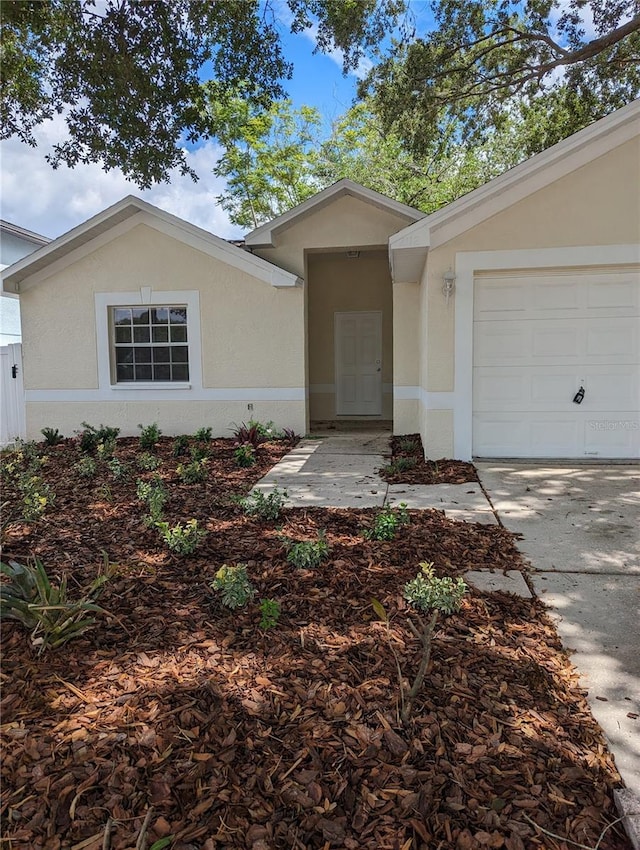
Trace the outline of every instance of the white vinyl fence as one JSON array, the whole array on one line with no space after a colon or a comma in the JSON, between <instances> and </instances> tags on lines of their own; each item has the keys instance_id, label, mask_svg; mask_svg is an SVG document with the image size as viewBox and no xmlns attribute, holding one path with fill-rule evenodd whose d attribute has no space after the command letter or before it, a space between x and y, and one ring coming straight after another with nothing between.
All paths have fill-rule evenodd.
<instances>
[{"instance_id":1,"label":"white vinyl fence","mask_svg":"<svg viewBox=\"0 0 640 850\"><path fill-rule=\"evenodd\" d=\"M16 437L24 439L26 435L25 403L22 373L21 344L10 344L0 347L0 446L4 447L13 443Z\"/></svg>"}]
</instances>

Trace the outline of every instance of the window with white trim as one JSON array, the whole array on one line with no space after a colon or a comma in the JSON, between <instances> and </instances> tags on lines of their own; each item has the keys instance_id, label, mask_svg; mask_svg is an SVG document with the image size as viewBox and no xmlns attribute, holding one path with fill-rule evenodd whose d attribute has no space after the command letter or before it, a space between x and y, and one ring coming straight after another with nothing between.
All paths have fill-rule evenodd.
<instances>
[{"instance_id":1,"label":"window with white trim","mask_svg":"<svg viewBox=\"0 0 640 850\"><path fill-rule=\"evenodd\" d=\"M115 384L134 383L168 383L189 381L189 359L187 305L181 304L145 306L110 306L110 322L112 361L112 376Z\"/></svg>"}]
</instances>

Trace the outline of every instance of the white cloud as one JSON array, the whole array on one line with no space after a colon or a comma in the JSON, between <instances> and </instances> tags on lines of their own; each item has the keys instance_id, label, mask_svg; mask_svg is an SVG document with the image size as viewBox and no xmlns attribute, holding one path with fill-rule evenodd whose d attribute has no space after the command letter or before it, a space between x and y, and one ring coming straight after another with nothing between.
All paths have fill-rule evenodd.
<instances>
[{"instance_id":1,"label":"white cloud","mask_svg":"<svg viewBox=\"0 0 640 850\"><path fill-rule=\"evenodd\" d=\"M63 166L54 171L44 158L52 143L64 137L63 120L58 117L43 124L36 133L38 147L32 148L12 139L0 143L1 170L0 183L2 192L1 213L3 219L49 237L55 237L65 232L129 194L136 195L161 208L224 238L239 238L242 234L238 228L230 223L227 215L214 200L225 189L224 181L211 173L221 151L212 141L186 153L188 163L201 178L196 184L188 177L172 174L171 182L143 191L126 179L120 170L103 171L98 164L81 165L71 170Z\"/></svg>"}]
</instances>

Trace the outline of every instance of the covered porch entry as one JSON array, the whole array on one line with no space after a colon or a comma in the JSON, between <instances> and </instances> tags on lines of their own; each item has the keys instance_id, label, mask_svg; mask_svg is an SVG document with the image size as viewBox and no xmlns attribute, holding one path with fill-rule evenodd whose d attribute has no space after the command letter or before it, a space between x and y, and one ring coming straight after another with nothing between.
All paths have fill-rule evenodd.
<instances>
[{"instance_id":1,"label":"covered porch entry","mask_svg":"<svg viewBox=\"0 0 640 850\"><path fill-rule=\"evenodd\" d=\"M306 297L305 301L310 429L317 430L336 428L342 430L357 427L391 428L393 415L393 299L387 249L381 248L346 248L306 252Z\"/></svg>"}]
</instances>

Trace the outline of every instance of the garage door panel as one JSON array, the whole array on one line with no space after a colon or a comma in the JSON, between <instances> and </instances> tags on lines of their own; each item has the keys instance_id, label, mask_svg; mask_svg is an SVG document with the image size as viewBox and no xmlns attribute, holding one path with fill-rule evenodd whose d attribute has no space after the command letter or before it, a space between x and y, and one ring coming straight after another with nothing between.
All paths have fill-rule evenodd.
<instances>
[{"instance_id":1,"label":"garage door panel","mask_svg":"<svg viewBox=\"0 0 640 850\"><path fill-rule=\"evenodd\" d=\"M639 283L640 275L637 271L631 269L618 272L610 271L536 276L526 275L477 279L474 300L474 321L504 320L506 313L509 317L525 320L555 318L587 318L595 314L602 317L637 315L640 305Z\"/></svg>"},{"instance_id":2,"label":"garage door panel","mask_svg":"<svg viewBox=\"0 0 640 850\"><path fill-rule=\"evenodd\" d=\"M619 276L614 280L597 279L588 281L586 303L588 310L605 310L609 316L615 311L628 310L637 313L639 306L639 289L636 276L631 272Z\"/></svg>"},{"instance_id":3,"label":"garage door panel","mask_svg":"<svg viewBox=\"0 0 640 850\"><path fill-rule=\"evenodd\" d=\"M635 412L640 408L640 371L634 366L602 366L580 371L563 367L522 369L515 367L474 369L474 410L482 414L494 411L528 413L535 411L566 411L574 415L578 413L605 413L612 410ZM587 390L582 405L576 405L572 399L581 385Z\"/></svg>"},{"instance_id":4,"label":"garage door panel","mask_svg":"<svg viewBox=\"0 0 640 850\"><path fill-rule=\"evenodd\" d=\"M635 359L638 353L638 328L640 320L632 319L618 319L614 322L605 322L601 320L597 324L592 323L587 327L586 342L586 357L591 358L600 358L605 357L610 361L618 358Z\"/></svg>"},{"instance_id":5,"label":"garage door panel","mask_svg":"<svg viewBox=\"0 0 640 850\"><path fill-rule=\"evenodd\" d=\"M536 322L532 331L532 360L538 360L542 358L551 358L555 361L566 361L579 356L582 341L580 337L579 329L569 326L564 322L555 322L552 327L546 327L540 322Z\"/></svg>"},{"instance_id":6,"label":"garage door panel","mask_svg":"<svg viewBox=\"0 0 640 850\"><path fill-rule=\"evenodd\" d=\"M640 456L640 274L632 269L512 276L476 279L474 299L473 450L477 457L578 457L627 458ZM580 385L585 387L585 399L579 406L572 401Z\"/></svg>"},{"instance_id":7,"label":"garage door panel","mask_svg":"<svg viewBox=\"0 0 640 850\"><path fill-rule=\"evenodd\" d=\"M637 418L630 418L627 412L614 411L603 417L593 416L586 420L584 436L585 444L585 454L597 457L633 457L640 435L640 423Z\"/></svg>"}]
</instances>

